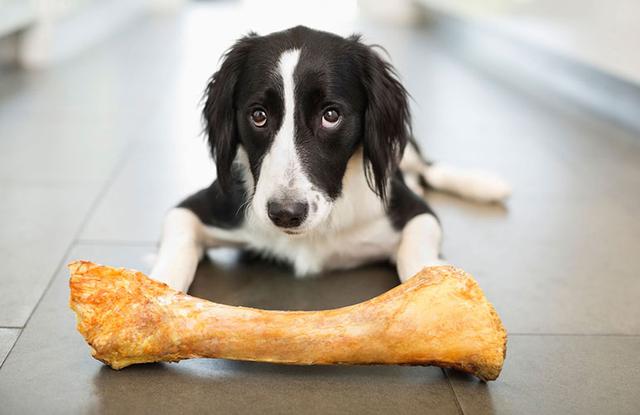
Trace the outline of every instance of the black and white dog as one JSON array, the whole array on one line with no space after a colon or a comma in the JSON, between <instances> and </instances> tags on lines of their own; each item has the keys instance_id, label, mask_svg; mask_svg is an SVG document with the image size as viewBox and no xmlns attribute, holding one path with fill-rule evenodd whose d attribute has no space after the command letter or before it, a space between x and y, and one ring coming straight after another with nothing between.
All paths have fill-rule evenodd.
<instances>
[{"instance_id":1,"label":"black and white dog","mask_svg":"<svg viewBox=\"0 0 640 415\"><path fill-rule=\"evenodd\" d=\"M193 280L196 268L206 249L224 246L243 247L290 263L298 277L327 270L354 267L371 261L386 260L396 263L400 280L404 282L423 267L440 264L439 253L441 230L438 219L424 200L424 188L443 190L482 201L499 201L509 196L509 186L492 175L460 170L425 161L410 134L410 116L406 92L389 64L356 36L344 38L301 26L264 36L251 34L237 41L224 57L224 61L207 86L203 114L208 138L217 167L217 181L189 197L168 213L165 221L159 255L151 276L185 292Z\"/></svg>"}]
</instances>

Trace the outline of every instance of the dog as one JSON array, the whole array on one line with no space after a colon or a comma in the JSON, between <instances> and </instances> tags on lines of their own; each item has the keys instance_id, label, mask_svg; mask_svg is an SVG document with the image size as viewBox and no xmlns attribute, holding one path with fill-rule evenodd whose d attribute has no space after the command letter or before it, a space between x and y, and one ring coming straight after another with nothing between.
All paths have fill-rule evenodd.
<instances>
[{"instance_id":1,"label":"dog","mask_svg":"<svg viewBox=\"0 0 640 415\"><path fill-rule=\"evenodd\" d=\"M330 270L349 268L374 261L387 260L395 264L400 281L404 282L424 267L443 264L440 255L442 232L439 220L424 198L425 189L435 189L486 202L502 201L510 195L509 186L500 178L487 174L458 169L425 160L411 132L408 94L390 63L356 34L347 38L300 26L263 36L251 33L237 41L224 56L219 70L211 77L204 94L203 118L205 131L216 166L217 178L210 186L190 196L169 211L165 219L158 256L150 276L177 290L187 291L193 279L197 266L207 249L228 246L239 247L291 264L296 276L306 276Z\"/></svg>"}]
</instances>

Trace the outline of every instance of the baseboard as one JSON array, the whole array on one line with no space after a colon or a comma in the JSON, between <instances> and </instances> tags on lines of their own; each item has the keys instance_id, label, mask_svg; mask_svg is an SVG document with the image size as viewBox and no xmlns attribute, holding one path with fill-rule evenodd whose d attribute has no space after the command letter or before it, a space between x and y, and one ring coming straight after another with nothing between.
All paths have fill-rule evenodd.
<instances>
[{"instance_id":1,"label":"baseboard","mask_svg":"<svg viewBox=\"0 0 640 415\"><path fill-rule=\"evenodd\" d=\"M590 66L553 53L537 45L530 44L493 31L489 28L442 12L429 10L425 26L432 36L437 37L447 48L470 64L497 78L531 94L556 94L599 116L610 120L634 131L640 132L640 85L631 82L606 73Z\"/></svg>"}]
</instances>

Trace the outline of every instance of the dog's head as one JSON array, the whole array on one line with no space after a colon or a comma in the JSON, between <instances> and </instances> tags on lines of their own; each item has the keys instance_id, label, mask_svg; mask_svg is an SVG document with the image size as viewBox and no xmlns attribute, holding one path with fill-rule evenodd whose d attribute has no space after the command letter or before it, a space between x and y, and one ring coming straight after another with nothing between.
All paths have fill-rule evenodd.
<instances>
[{"instance_id":1,"label":"dog's head","mask_svg":"<svg viewBox=\"0 0 640 415\"><path fill-rule=\"evenodd\" d=\"M251 208L259 219L291 234L300 234L314 229L329 217L336 200L341 196L344 176L349 160L361 148L365 172L370 187L385 202L389 177L396 169L408 137L409 115L406 91L397 79L391 66L370 47L361 43L358 36L345 38L301 26L266 36L251 34L237 41L227 53L219 70L212 77L205 92L204 119L209 141L217 167L218 180L223 189L230 189L232 178L232 165L235 160L245 164L251 183Z\"/></svg>"}]
</instances>

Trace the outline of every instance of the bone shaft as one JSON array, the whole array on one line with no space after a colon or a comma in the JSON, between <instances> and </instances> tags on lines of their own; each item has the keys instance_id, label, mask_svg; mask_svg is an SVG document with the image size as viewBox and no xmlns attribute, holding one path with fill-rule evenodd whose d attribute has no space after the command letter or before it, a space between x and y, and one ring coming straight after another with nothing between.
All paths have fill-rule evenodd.
<instances>
[{"instance_id":1,"label":"bone shaft","mask_svg":"<svg viewBox=\"0 0 640 415\"><path fill-rule=\"evenodd\" d=\"M336 310L316 312L288 312L268 311L215 305L202 311L195 319L193 315L180 318L185 320L177 322L176 326L185 328L179 334L189 345L191 352L196 352L199 357L208 357L308 364L349 362L350 363L364 363L388 361L390 356L394 359L403 357L396 354L390 354L387 346L393 339L388 332L385 338L383 331L400 305L400 300L367 308L359 306ZM197 325L188 325L197 320Z\"/></svg>"}]
</instances>

